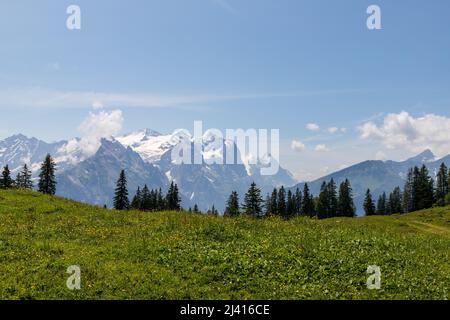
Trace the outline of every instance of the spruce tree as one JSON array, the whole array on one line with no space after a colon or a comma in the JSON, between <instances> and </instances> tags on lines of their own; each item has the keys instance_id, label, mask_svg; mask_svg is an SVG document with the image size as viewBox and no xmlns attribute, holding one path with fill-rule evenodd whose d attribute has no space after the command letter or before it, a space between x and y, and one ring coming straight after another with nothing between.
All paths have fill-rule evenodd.
<instances>
[{"instance_id":1,"label":"spruce tree","mask_svg":"<svg viewBox=\"0 0 450 320\"><path fill-rule=\"evenodd\" d=\"M296 205L295 196L292 192L291 190L288 190L287 196L286 211L286 218L290 218L294 216L296 213Z\"/></svg>"},{"instance_id":2,"label":"spruce tree","mask_svg":"<svg viewBox=\"0 0 450 320\"><path fill-rule=\"evenodd\" d=\"M408 213L414 211L414 198L413 200L414 192L414 173L413 169L409 169L406 180L402 199L402 207L403 207L402 211L406 213Z\"/></svg>"},{"instance_id":3,"label":"spruce tree","mask_svg":"<svg viewBox=\"0 0 450 320\"><path fill-rule=\"evenodd\" d=\"M302 194L298 187L297 189L296 187L295 198L295 213L297 216L301 214L302 200Z\"/></svg>"},{"instance_id":4,"label":"spruce tree","mask_svg":"<svg viewBox=\"0 0 450 320\"><path fill-rule=\"evenodd\" d=\"M286 211L287 207L286 200L286 192L284 186L281 186L278 192L277 204L278 206L277 211L279 216L280 215L282 217L286 217Z\"/></svg>"},{"instance_id":5,"label":"spruce tree","mask_svg":"<svg viewBox=\"0 0 450 320\"><path fill-rule=\"evenodd\" d=\"M130 204L129 202L127 186L127 181L125 173L125 170L121 170L119 177L117 181L113 203L115 209L118 210L125 210L129 209Z\"/></svg>"},{"instance_id":6,"label":"spruce tree","mask_svg":"<svg viewBox=\"0 0 450 320\"><path fill-rule=\"evenodd\" d=\"M199 209L197 204L195 204L193 210L194 213L200 213Z\"/></svg>"},{"instance_id":7,"label":"spruce tree","mask_svg":"<svg viewBox=\"0 0 450 320\"><path fill-rule=\"evenodd\" d=\"M329 218L337 216L338 206L337 189L336 184L332 178L327 187L328 189L328 194L329 198L328 203L328 216Z\"/></svg>"},{"instance_id":8,"label":"spruce tree","mask_svg":"<svg viewBox=\"0 0 450 320\"><path fill-rule=\"evenodd\" d=\"M245 195L243 207L244 214L255 217L260 217L262 214L262 208L263 200L261 196L261 192L259 188L257 187L255 182L253 182Z\"/></svg>"},{"instance_id":9,"label":"spruce tree","mask_svg":"<svg viewBox=\"0 0 450 320\"><path fill-rule=\"evenodd\" d=\"M376 210L370 190L371 189L368 189L365 196L364 204L364 208L366 216L371 216L376 214Z\"/></svg>"},{"instance_id":10,"label":"spruce tree","mask_svg":"<svg viewBox=\"0 0 450 320\"><path fill-rule=\"evenodd\" d=\"M235 191L233 191L229 197L227 202L226 207L224 214L226 216L240 216L239 203L238 193Z\"/></svg>"},{"instance_id":11,"label":"spruce tree","mask_svg":"<svg viewBox=\"0 0 450 320\"><path fill-rule=\"evenodd\" d=\"M56 192L56 187L55 168L56 166L50 154L47 154L46 158L41 165L41 170L39 176L38 191L45 194L54 195Z\"/></svg>"},{"instance_id":12,"label":"spruce tree","mask_svg":"<svg viewBox=\"0 0 450 320\"><path fill-rule=\"evenodd\" d=\"M329 191L328 184L324 181L321 186L321 190L317 201L317 215L319 219L323 219L328 218L329 210L329 199L330 199L329 195Z\"/></svg>"},{"instance_id":13,"label":"spruce tree","mask_svg":"<svg viewBox=\"0 0 450 320\"><path fill-rule=\"evenodd\" d=\"M0 188L3 189L9 189L13 187L14 183L14 182L11 177L11 173L7 164L3 169L0 180Z\"/></svg>"},{"instance_id":14,"label":"spruce tree","mask_svg":"<svg viewBox=\"0 0 450 320\"><path fill-rule=\"evenodd\" d=\"M382 193L384 194L380 195L377 203L376 214L379 215L386 215L387 213L387 198L386 193Z\"/></svg>"},{"instance_id":15,"label":"spruce tree","mask_svg":"<svg viewBox=\"0 0 450 320\"><path fill-rule=\"evenodd\" d=\"M17 175L16 183L17 187L24 189L31 189L33 188L32 177L32 173L28 168L26 164L25 163L21 171Z\"/></svg>"},{"instance_id":16,"label":"spruce tree","mask_svg":"<svg viewBox=\"0 0 450 320\"><path fill-rule=\"evenodd\" d=\"M266 204L267 208L267 213L272 216L275 216L279 214L278 211L278 190L275 188L274 188L271 195L270 196L270 200L269 204Z\"/></svg>"},{"instance_id":17,"label":"spruce tree","mask_svg":"<svg viewBox=\"0 0 450 320\"><path fill-rule=\"evenodd\" d=\"M341 183L339 188L338 209L337 216L350 217L354 217L356 212L356 210L353 199L353 193L351 185L349 180L347 178L345 181Z\"/></svg>"},{"instance_id":18,"label":"spruce tree","mask_svg":"<svg viewBox=\"0 0 450 320\"><path fill-rule=\"evenodd\" d=\"M400 188L401 187L396 187L390 195L389 198L389 210L388 214L398 214L403 213L402 198L402 194Z\"/></svg>"},{"instance_id":19,"label":"spruce tree","mask_svg":"<svg viewBox=\"0 0 450 320\"><path fill-rule=\"evenodd\" d=\"M448 170L447 166L443 163L442 163L437 174L436 189L436 204L439 206L444 206L445 204L445 198L449 192L449 177Z\"/></svg>"},{"instance_id":20,"label":"spruce tree","mask_svg":"<svg viewBox=\"0 0 450 320\"><path fill-rule=\"evenodd\" d=\"M155 209L152 207L151 198L151 194L149 189L147 185L145 184L141 192L140 197L140 209L144 211L150 211Z\"/></svg>"},{"instance_id":21,"label":"spruce tree","mask_svg":"<svg viewBox=\"0 0 450 320\"><path fill-rule=\"evenodd\" d=\"M141 199L142 201L141 195L141 191L139 186L134 197L133 198L130 206L132 209L139 210L141 209Z\"/></svg>"},{"instance_id":22,"label":"spruce tree","mask_svg":"<svg viewBox=\"0 0 450 320\"><path fill-rule=\"evenodd\" d=\"M307 183L305 183L303 191L303 196L302 211L302 215L308 216L312 217L315 216L315 208L314 199L312 195L310 193L309 187Z\"/></svg>"}]
</instances>

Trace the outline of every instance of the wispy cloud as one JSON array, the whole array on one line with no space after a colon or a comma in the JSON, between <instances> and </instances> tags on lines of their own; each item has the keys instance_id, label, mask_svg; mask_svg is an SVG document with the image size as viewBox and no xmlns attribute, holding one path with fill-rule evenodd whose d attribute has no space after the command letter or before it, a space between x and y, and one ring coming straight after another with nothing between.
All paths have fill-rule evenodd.
<instances>
[{"instance_id":1,"label":"wispy cloud","mask_svg":"<svg viewBox=\"0 0 450 320\"><path fill-rule=\"evenodd\" d=\"M211 0L211 1L225 10L230 13L234 15L235 15L238 13L236 9L230 4L228 0Z\"/></svg>"},{"instance_id":2,"label":"wispy cloud","mask_svg":"<svg viewBox=\"0 0 450 320\"><path fill-rule=\"evenodd\" d=\"M16 88L0 90L0 108L13 108L17 107L24 108L92 108L96 109L107 108L153 108L180 107L196 105L204 105L209 103L250 99L282 98L321 95L346 94L349 91L341 90L313 91L303 91L283 93L245 94L205 94L183 95L165 95L153 93L127 93L107 92L85 91L66 91L49 89L38 87L30 88Z\"/></svg>"}]
</instances>

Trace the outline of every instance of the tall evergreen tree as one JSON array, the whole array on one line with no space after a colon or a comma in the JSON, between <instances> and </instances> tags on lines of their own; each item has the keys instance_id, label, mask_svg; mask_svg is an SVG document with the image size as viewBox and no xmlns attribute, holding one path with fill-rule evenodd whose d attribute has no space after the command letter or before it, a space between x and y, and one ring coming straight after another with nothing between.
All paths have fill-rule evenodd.
<instances>
[{"instance_id":1,"label":"tall evergreen tree","mask_svg":"<svg viewBox=\"0 0 450 320\"><path fill-rule=\"evenodd\" d=\"M117 210L125 210L129 209L130 204L129 202L127 185L127 181L125 173L125 170L121 170L119 177L117 181L115 192L115 195L113 201L114 208Z\"/></svg>"},{"instance_id":2,"label":"tall evergreen tree","mask_svg":"<svg viewBox=\"0 0 450 320\"><path fill-rule=\"evenodd\" d=\"M55 169L56 165L50 154L47 154L41 166L41 170L39 176L38 191L45 194L54 195L56 192L56 184L57 184L55 176Z\"/></svg>"},{"instance_id":3,"label":"tall evergreen tree","mask_svg":"<svg viewBox=\"0 0 450 320\"><path fill-rule=\"evenodd\" d=\"M329 193L329 189L327 183L324 181L321 186L321 190L319 196L317 200L317 215L319 219L323 219L328 218L329 210L329 198L330 200Z\"/></svg>"},{"instance_id":4,"label":"tall evergreen tree","mask_svg":"<svg viewBox=\"0 0 450 320\"><path fill-rule=\"evenodd\" d=\"M238 193L235 191L233 191L229 197L227 202L226 207L224 214L226 216L238 216L240 215L239 202Z\"/></svg>"},{"instance_id":5,"label":"tall evergreen tree","mask_svg":"<svg viewBox=\"0 0 450 320\"><path fill-rule=\"evenodd\" d=\"M277 210L278 214L279 215L283 217L286 217L287 204L286 203L286 192L284 187L282 186L281 186L278 192L278 197L277 202L278 206Z\"/></svg>"},{"instance_id":6,"label":"tall evergreen tree","mask_svg":"<svg viewBox=\"0 0 450 320\"><path fill-rule=\"evenodd\" d=\"M406 180L403 194L402 203L403 208L402 211L406 213L408 213L414 211L414 198L413 200L414 194L414 173L413 169L409 169Z\"/></svg>"},{"instance_id":7,"label":"tall evergreen tree","mask_svg":"<svg viewBox=\"0 0 450 320\"><path fill-rule=\"evenodd\" d=\"M396 187L390 195L389 198L389 214L398 214L403 213L402 198L402 194L400 188L401 187Z\"/></svg>"},{"instance_id":8,"label":"tall evergreen tree","mask_svg":"<svg viewBox=\"0 0 450 320\"><path fill-rule=\"evenodd\" d=\"M336 184L332 178L327 187L328 189L328 194L329 198L328 203L328 217L337 217L338 205L337 188Z\"/></svg>"},{"instance_id":9,"label":"tall evergreen tree","mask_svg":"<svg viewBox=\"0 0 450 320\"><path fill-rule=\"evenodd\" d=\"M178 186L172 181L168 191L166 195L166 201L167 209L170 210L177 210L177 211L181 209L180 205L181 201L179 194Z\"/></svg>"},{"instance_id":10,"label":"tall evergreen tree","mask_svg":"<svg viewBox=\"0 0 450 320\"><path fill-rule=\"evenodd\" d=\"M269 199L269 203L266 203L266 214L270 216L274 216L278 215L278 190L275 188L274 188L271 194Z\"/></svg>"},{"instance_id":11,"label":"tall evergreen tree","mask_svg":"<svg viewBox=\"0 0 450 320\"><path fill-rule=\"evenodd\" d=\"M297 189L296 187L295 196L295 213L297 216L301 214L302 200L302 194L298 187Z\"/></svg>"},{"instance_id":12,"label":"tall evergreen tree","mask_svg":"<svg viewBox=\"0 0 450 320\"><path fill-rule=\"evenodd\" d=\"M302 211L302 215L306 215L312 217L316 215L315 208L314 199L310 192L310 191L309 187L307 183L305 183L303 193Z\"/></svg>"},{"instance_id":13,"label":"tall evergreen tree","mask_svg":"<svg viewBox=\"0 0 450 320\"><path fill-rule=\"evenodd\" d=\"M141 208L142 199L141 196L141 191L139 186L138 188L135 195L132 200L131 205L130 203L130 208L137 210L140 210Z\"/></svg>"},{"instance_id":14,"label":"tall evergreen tree","mask_svg":"<svg viewBox=\"0 0 450 320\"><path fill-rule=\"evenodd\" d=\"M353 191L349 180L347 178L345 181L341 183L339 188L338 209L337 216L354 217L356 212L356 210L353 199Z\"/></svg>"},{"instance_id":15,"label":"tall evergreen tree","mask_svg":"<svg viewBox=\"0 0 450 320\"><path fill-rule=\"evenodd\" d=\"M387 198L386 193L382 193L384 194L380 195L377 203L376 214L379 215L386 215L387 213Z\"/></svg>"},{"instance_id":16,"label":"tall evergreen tree","mask_svg":"<svg viewBox=\"0 0 450 320\"><path fill-rule=\"evenodd\" d=\"M439 206L444 206L445 204L445 198L449 192L449 177L448 170L447 166L443 163L442 163L437 174L436 189L436 204Z\"/></svg>"},{"instance_id":17,"label":"tall evergreen tree","mask_svg":"<svg viewBox=\"0 0 450 320\"><path fill-rule=\"evenodd\" d=\"M426 166L424 165L419 169L418 167L414 168L413 187L413 195L414 211L431 208L434 203L434 180L429 176L429 172Z\"/></svg>"},{"instance_id":18,"label":"tall evergreen tree","mask_svg":"<svg viewBox=\"0 0 450 320\"><path fill-rule=\"evenodd\" d=\"M245 214L248 215L256 217L261 217L262 213L262 208L263 200L261 196L261 192L259 188L257 187L255 182L253 182L245 195L244 201L243 208Z\"/></svg>"},{"instance_id":19,"label":"tall evergreen tree","mask_svg":"<svg viewBox=\"0 0 450 320\"><path fill-rule=\"evenodd\" d=\"M16 181L16 185L18 188L27 189L31 189L33 188L32 177L32 173L28 168L26 164L25 163L22 169L17 175Z\"/></svg>"},{"instance_id":20,"label":"tall evergreen tree","mask_svg":"<svg viewBox=\"0 0 450 320\"><path fill-rule=\"evenodd\" d=\"M376 214L376 210L371 193L370 189L368 189L365 196L364 204L364 208L366 216L371 216Z\"/></svg>"},{"instance_id":21,"label":"tall evergreen tree","mask_svg":"<svg viewBox=\"0 0 450 320\"><path fill-rule=\"evenodd\" d=\"M0 179L0 188L3 189L9 189L13 187L14 183L13 179L11 177L11 173L8 165L6 165L3 169Z\"/></svg>"},{"instance_id":22,"label":"tall evergreen tree","mask_svg":"<svg viewBox=\"0 0 450 320\"><path fill-rule=\"evenodd\" d=\"M295 195L293 194L291 190L288 190L287 196L286 211L286 218L290 218L294 216L296 213L296 206Z\"/></svg>"}]
</instances>

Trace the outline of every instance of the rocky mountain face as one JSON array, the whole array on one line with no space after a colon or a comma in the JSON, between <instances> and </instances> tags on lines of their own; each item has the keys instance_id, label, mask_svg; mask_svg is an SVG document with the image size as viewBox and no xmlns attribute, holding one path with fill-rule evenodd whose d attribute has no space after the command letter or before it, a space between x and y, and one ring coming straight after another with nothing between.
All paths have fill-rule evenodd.
<instances>
[{"instance_id":1,"label":"rocky mountain face","mask_svg":"<svg viewBox=\"0 0 450 320\"><path fill-rule=\"evenodd\" d=\"M57 164L57 195L88 203L111 206L116 181L121 168L126 170L130 198L133 196L137 187L146 184L151 188L161 188L165 191L171 180L179 185L183 207L189 207L197 204L201 210L210 209L213 204L220 210L224 209L226 199L233 190L238 191L242 197L253 180L261 187L264 193L269 192L275 186L293 186L295 182L291 174L281 167L278 174L273 176L262 176L259 169L262 165L236 164L223 165L203 163L196 165L173 163L171 156L172 151L180 142L179 133L165 135L146 129L119 137L100 140L98 149L93 155L86 157L77 146L78 139L49 143L33 138L28 138L22 135L15 135L0 142L0 165L9 165L14 175L26 162L32 169L34 177L38 174L40 163L48 152L53 156ZM202 151L203 158L217 157L217 152L208 145L208 139L205 139L206 143Z\"/></svg>"}]
</instances>

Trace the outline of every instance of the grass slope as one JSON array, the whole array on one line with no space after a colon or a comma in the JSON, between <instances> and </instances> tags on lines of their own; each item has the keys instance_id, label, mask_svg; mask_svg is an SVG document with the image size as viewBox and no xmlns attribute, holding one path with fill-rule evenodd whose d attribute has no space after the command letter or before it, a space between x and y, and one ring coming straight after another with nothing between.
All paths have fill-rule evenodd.
<instances>
[{"instance_id":1,"label":"grass slope","mask_svg":"<svg viewBox=\"0 0 450 320\"><path fill-rule=\"evenodd\" d=\"M0 299L336 299L449 299L450 208L440 208L402 216L347 219L342 218L319 221L302 217L287 222L278 219L256 220L243 217L235 219L167 212L160 213L118 212L24 191L0 191ZM82 274L82 290L69 291L66 287L66 268L71 265L80 265ZM368 265L379 265L382 271L382 290L368 290L366 286Z\"/></svg>"}]
</instances>

